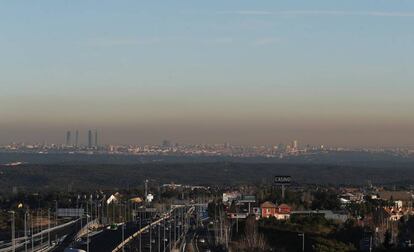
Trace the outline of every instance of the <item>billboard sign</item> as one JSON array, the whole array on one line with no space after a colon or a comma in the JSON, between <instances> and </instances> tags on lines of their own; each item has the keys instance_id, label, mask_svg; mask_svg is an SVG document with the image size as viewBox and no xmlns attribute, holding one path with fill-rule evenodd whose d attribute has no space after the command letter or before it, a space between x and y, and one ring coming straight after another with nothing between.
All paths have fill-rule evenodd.
<instances>
[{"instance_id":1,"label":"billboard sign","mask_svg":"<svg viewBox=\"0 0 414 252\"><path fill-rule=\"evenodd\" d=\"M290 184L292 180L291 176L275 176L274 179L274 183L277 185L290 185Z\"/></svg>"},{"instance_id":2,"label":"billboard sign","mask_svg":"<svg viewBox=\"0 0 414 252\"><path fill-rule=\"evenodd\" d=\"M80 217L84 215L84 209L82 208L58 208L57 211L57 216L60 217Z\"/></svg>"}]
</instances>

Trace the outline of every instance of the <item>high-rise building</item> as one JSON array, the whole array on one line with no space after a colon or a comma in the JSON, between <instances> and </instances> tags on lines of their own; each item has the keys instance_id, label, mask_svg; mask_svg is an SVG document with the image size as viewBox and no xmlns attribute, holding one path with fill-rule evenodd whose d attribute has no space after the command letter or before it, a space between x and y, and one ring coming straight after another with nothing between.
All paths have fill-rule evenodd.
<instances>
[{"instance_id":1,"label":"high-rise building","mask_svg":"<svg viewBox=\"0 0 414 252\"><path fill-rule=\"evenodd\" d=\"M299 145L298 147L298 141L296 140L294 140L292 146L293 149L298 150Z\"/></svg>"},{"instance_id":2,"label":"high-rise building","mask_svg":"<svg viewBox=\"0 0 414 252\"><path fill-rule=\"evenodd\" d=\"M79 132L80 131L76 130L75 135L75 147L78 147L79 145Z\"/></svg>"},{"instance_id":3,"label":"high-rise building","mask_svg":"<svg viewBox=\"0 0 414 252\"><path fill-rule=\"evenodd\" d=\"M67 131L66 136L66 146L71 146L71 131Z\"/></svg>"},{"instance_id":4,"label":"high-rise building","mask_svg":"<svg viewBox=\"0 0 414 252\"><path fill-rule=\"evenodd\" d=\"M95 147L98 148L98 132L99 131L95 130Z\"/></svg>"},{"instance_id":5,"label":"high-rise building","mask_svg":"<svg viewBox=\"0 0 414 252\"><path fill-rule=\"evenodd\" d=\"M93 138L92 140L93 137L92 134L92 130L89 130L88 133L88 148L91 149L92 147Z\"/></svg>"},{"instance_id":6,"label":"high-rise building","mask_svg":"<svg viewBox=\"0 0 414 252\"><path fill-rule=\"evenodd\" d=\"M171 142L168 140L163 140L162 143L162 147L167 148L171 147Z\"/></svg>"}]
</instances>

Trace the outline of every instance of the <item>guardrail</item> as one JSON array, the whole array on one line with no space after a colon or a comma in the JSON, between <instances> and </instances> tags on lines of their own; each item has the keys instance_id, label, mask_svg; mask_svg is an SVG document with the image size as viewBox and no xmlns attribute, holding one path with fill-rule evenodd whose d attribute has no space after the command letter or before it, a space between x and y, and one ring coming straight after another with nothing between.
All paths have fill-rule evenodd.
<instances>
[{"instance_id":1,"label":"guardrail","mask_svg":"<svg viewBox=\"0 0 414 252\"><path fill-rule=\"evenodd\" d=\"M81 228L75 236L75 239L77 239L87 234L88 232L89 234L89 228L90 226L98 223L98 219L96 219L98 218L94 219L85 224L85 226L81 227Z\"/></svg>"},{"instance_id":2,"label":"guardrail","mask_svg":"<svg viewBox=\"0 0 414 252\"><path fill-rule=\"evenodd\" d=\"M15 241L22 241L20 242L15 244L15 249L17 249L21 247L27 243L31 243L29 239L41 236L41 235L46 234L55 230L57 230L73 224L80 220L81 219L77 219L66 223L64 223L58 226L53 227L49 229L42 230L41 232L36 233L31 236L25 236L16 238ZM12 242L10 242L10 246L5 248L0 249L0 252L5 252L12 251L13 249Z\"/></svg>"}]
</instances>

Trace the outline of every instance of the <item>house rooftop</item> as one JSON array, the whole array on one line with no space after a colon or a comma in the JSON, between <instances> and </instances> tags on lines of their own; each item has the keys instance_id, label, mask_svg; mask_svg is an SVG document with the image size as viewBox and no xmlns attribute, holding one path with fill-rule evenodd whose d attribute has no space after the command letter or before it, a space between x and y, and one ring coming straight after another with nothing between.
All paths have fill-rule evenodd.
<instances>
[{"instance_id":1,"label":"house rooftop","mask_svg":"<svg viewBox=\"0 0 414 252\"><path fill-rule=\"evenodd\" d=\"M384 200L395 200L410 201L414 199L413 196L413 194L407 191L382 191L378 192L379 197Z\"/></svg>"},{"instance_id":2,"label":"house rooftop","mask_svg":"<svg viewBox=\"0 0 414 252\"><path fill-rule=\"evenodd\" d=\"M275 208L277 207L274 203L267 201L263 203L259 206L262 208Z\"/></svg>"}]
</instances>

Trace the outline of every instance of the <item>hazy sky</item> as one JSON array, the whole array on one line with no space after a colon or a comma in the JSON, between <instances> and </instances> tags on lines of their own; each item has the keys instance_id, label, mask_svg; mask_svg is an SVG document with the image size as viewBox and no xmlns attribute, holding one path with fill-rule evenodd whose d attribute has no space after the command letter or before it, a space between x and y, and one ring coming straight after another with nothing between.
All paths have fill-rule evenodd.
<instances>
[{"instance_id":1,"label":"hazy sky","mask_svg":"<svg viewBox=\"0 0 414 252\"><path fill-rule=\"evenodd\" d=\"M274 144L297 139L302 143L350 146L403 145L414 145L414 0L358 0L336 1L330 0L276 1L227 0L189 1L132 1L76 0L24 1L0 1L0 144L13 141L39 142L43 141L63 143L66 129L80 129L82 139L86 139L86 128L99 129L103 143L157 143L164 139L186 143L221 143L227 141L244 144Z\"/></svg>"}]
</instances>

